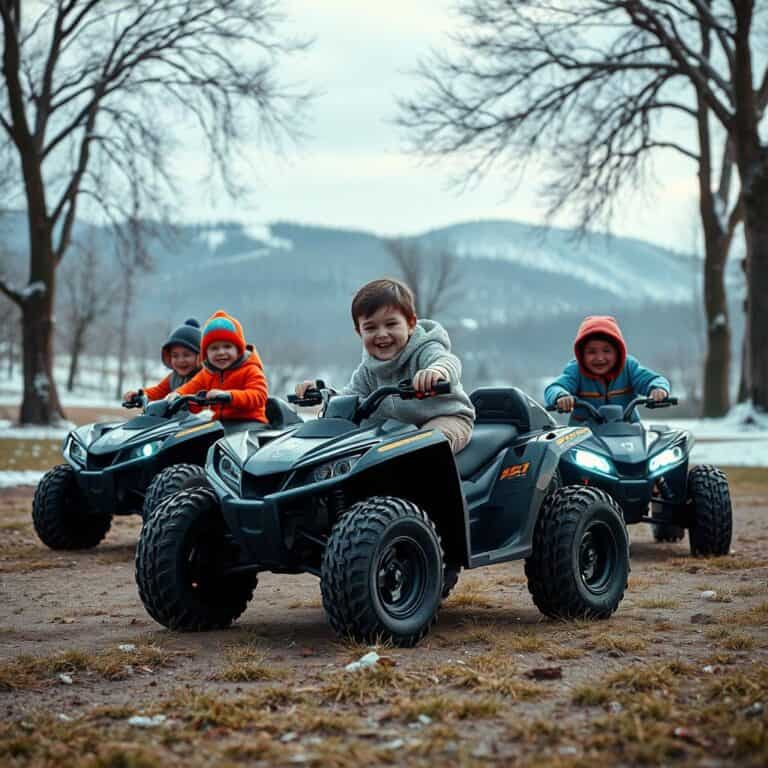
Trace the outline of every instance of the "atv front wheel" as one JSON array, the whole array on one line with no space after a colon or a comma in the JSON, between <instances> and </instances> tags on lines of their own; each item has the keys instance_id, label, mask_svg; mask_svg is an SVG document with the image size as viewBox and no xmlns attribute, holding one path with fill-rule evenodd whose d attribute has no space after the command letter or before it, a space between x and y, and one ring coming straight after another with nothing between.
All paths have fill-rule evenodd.
<instances>
[{"instance_id":1,"label":"atv front wheel","mask_svg":"<svg viewBox=\"0 0 768 768\"><path fill-rule=\"evenodd\" d=\"M104 538L111 525L111 516L107 514L97 514L88 510L88 503L79 488L74 470L70 465L64 464L51 468L41 479L36 489L33 502L32 516L35 529L41 541L51 549L72 550L93 548Z\"/></svg>"},{"instance_id":2,"label":"atv front wheel","mask_svg":"<svg viewBox=\"0 0 768 768\"><path fill-rule=\"evenodd\" d=\"M144 523L136 550L136 580L140 597L148 613L157 621L170 629L186 631L199 631L226 627L244 612L257 584L257 576L252 573L225 574L225 570L236 562L233 546L226 538L225 527L215 494L209 488L195 488L167 498Z\"/></svg>"},{"instance_id":3,"label":"atv front wheel","mask_svg":"<svg viewBox=\"0 0 768 768\"><path fill-rule=\"evenodd\" d=\"M145 522L155 509L163 500L181 490L186 490L196 487L204 487L208 486L204 468L198 465L183 463L169 466L164 469L155 476L149 485L145 494L142 510L142 518Z\"/></svg>"},{"instance_id":4,"label":"atv front wheel","mask_svg":"<svg viewBox=\"0 0 768 768\"><path fill-rule=\"evenodd\" d=\"M525 570L533 600L541 612L551 617L605 619L617 610L626 588L629 571L629 540L621 509L611 496L597 488L565 485L546 497L534 530L532 555L526 560Z\"/></svg>"},{"instance_id":5,"label":"atv front wheel","mask_svg":"<svg viewBox=\"0 0 768 768\"><path fill-rule=\"evenodd\" d=\"M328 540L322 563L321 586L323 604L332 626L337 633L364 642L390 641L397 646L411 647L425 636L436 619L443 590L443 551L436 529L425 512L409 500L381 496L368 499L352 505L335 525Z\"/></svg>"},{"instance_id":6,"label":"atv front wheel","mask_svg":"<svg viewBox=\"0 0 768 768\"><path fill-rule=\"evenodd\" d=\"M461 569L461 565L457 564L453 564L445 563L442 595L442 600L446 599L457 585Z\"/></svg>"},{"instance_id":7,"label":"atv front wheel","mask_svg":"<svg viewBox=\"0 0 768 768\"><path fill-rule=\"evenodd\" d=\"M690 551L695 556L713 556L729 554L732 532L732 509L728 481L726 475L719 468L709 465L700 465L691 469L688 476L688 501L691 512L691 523L689 531Z\"/></svg>"}]
</instances>

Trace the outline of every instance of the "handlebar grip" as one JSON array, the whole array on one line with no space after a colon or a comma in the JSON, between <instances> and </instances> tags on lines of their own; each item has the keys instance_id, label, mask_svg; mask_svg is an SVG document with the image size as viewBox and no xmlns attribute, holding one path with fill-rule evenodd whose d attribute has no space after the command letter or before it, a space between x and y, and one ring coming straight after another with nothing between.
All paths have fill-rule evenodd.
<instances>
[{"instance_id":1,"label":"handlebar grip","mask_svg":"<svg viewBox=\"0 0 768 768\"><path fill-rule=\"evenodd\" d=\"M549 405L545 407L545 410L549 412L557 412L558 410L557 406L555 405Z\"/></svg>"},{"instance_id":2,"label":"handlebar grip","mask_svg":"<svg viewBox=\"0 0 768 768\"><path fill-rule=\"evenodd\" d=\"M451 390L451 385L450 381L438 381L434 386L432 391L437 395L444 394L450 394Z\"/></svg>"},{"instance_id":3,"label":"handlebar grip","mask_svg":"<svg viewBox=\"0 0 768 768\"><path fill-rule=\"evenodd\" d=\"M231 402L232 396L228 394L220 394L212 397L208 397L207 400L209 403L213 403L224 404Z\"/></svg>"},{"instance_id":4,"label":"handlebar grip","mask_svg":"<svg viewBox=\"0 0 768 768\"><path fill-rule=\"evenodd\" d=\"M293 404L297 404L299 400L298 396L294 394L287 394L286 398L289 403Z\"/></svg>"}]
</instances>

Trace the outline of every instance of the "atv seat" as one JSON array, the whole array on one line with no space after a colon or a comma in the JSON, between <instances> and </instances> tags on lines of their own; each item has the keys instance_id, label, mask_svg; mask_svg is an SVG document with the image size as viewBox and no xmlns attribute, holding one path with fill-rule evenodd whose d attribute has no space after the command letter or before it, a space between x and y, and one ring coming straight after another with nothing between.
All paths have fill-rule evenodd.
<instances>
[{"instance_id":1,"label":"atv seat","mask_svg":"<svg viewBox=\"0 0 768 768\"><path fill-rule=\"evenodd\" d=\"M476 423L470 441L464 449L454 457L461 478L466 479L474 475L483 467L495 458L518 434L518 430L510 424Z\"/></svg>"}]
</instances>

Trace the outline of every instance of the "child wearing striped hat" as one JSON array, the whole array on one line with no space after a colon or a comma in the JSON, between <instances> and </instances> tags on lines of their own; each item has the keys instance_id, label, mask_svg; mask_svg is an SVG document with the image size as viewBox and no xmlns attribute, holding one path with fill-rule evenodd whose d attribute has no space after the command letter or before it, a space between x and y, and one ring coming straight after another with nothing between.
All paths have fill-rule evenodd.
<instances>
[{"instance_id":1,"label":"child wearing striped hat","mask_svg":"<svg viewBox=\"0 0 768 768\"><path fill-rule=\"evenodd\" d=\"M142 387L150 401L161 400L174 390L193 378L200 370L200 346L201 334L199 322L194 318L189 318L180 326L173 330L161 349L161 358L166 367L172 371L165 378L156 385ZM123 396L124 401L131 401L136 394L137 390L129 390Z\"/></svg>"},{"instance_id":2,"label":"child wearing striped hat","mask_svg":"<svg viewBox=\"0 0 768 768\"><path fill-rule=\"evenodd\" d=\"M215 418L221 421L258 421L266 424L267 383L260 358L254 346L246 343L242 327L237 319L221 310L212 315L203 326L201 337L201 355L203 359L203 368L192 379L168 395L168 400L180 395L192 394L205 389L209 396L230 395L229 403L213 406Z\"/></svg>"}]
</instances>

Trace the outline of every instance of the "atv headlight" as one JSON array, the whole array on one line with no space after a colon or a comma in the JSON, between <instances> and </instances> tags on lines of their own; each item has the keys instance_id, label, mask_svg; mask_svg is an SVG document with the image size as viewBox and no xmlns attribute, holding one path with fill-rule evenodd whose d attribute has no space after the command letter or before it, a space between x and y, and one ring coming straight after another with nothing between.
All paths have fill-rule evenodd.
<instances>
[{"instance_id":1,"label":"atv headlight","mask_svg":"<svg viewBox=\"0 0 768 768\"><path fill-rule=\"evenodd\" d=\"M128 455L128 459L148 458L158 452L163 442L162 440L158 440L133 447Z\"/></svg>"},{"instance_id":2,"label":"atv headlight","mask_svg":"<svg viewBox=\"0 0 768 768\"><path fill-rule=\"evenodd\" d=\"M87 451L82 444L81 444L70 435L65 448L65 453L69 455L70 458L78 464L85 465L87 460Z\"/></svg>"},{"instance_id":3,"label":"atv headlight","mask_svg":"<svg viewBox=\"0 0 768 768\"><path fill-rule=\"evenodd\" d=\"M577 448L574 452L574 461L581 467L590 470L596 471L605 474L612 474L612 466L609 460L591 451Z\"/></svg>"},{"instance_id":4,"label":"atv headlight","mask_svg":"<svg viewBox=\"0 0 768 768\"><path fill-rule=\"evenodd\" d=\"M221 450L216 468L217 472L220 476L227 484L231 488L238 493L240 493L241 487L242 470L236 461L225 452Z\"/></svg>"},{"instance_id":5,"label":"atv headlight","mask_svg":"<svg viewBox=\"0 0 768 768\"><path fill-rule=\"evenodd\" d=\"M358 455L349 456L319 465L311 471L311 481L318 482L341 476L349 473L363 454L356 454Z\"/></svg>"},{"instance_id":6,"label":"atv headlight","mask_svg":"<svg viewBox=\"0 0 768 768\"><path fill-rule=\"evenodd\" d=\"M665 449L655 456L650 459L649 464L649 471L652 473L665 468L680 461L683 457L683 450L679 445L674 447Z\"/></svg>"}]
</instances>

